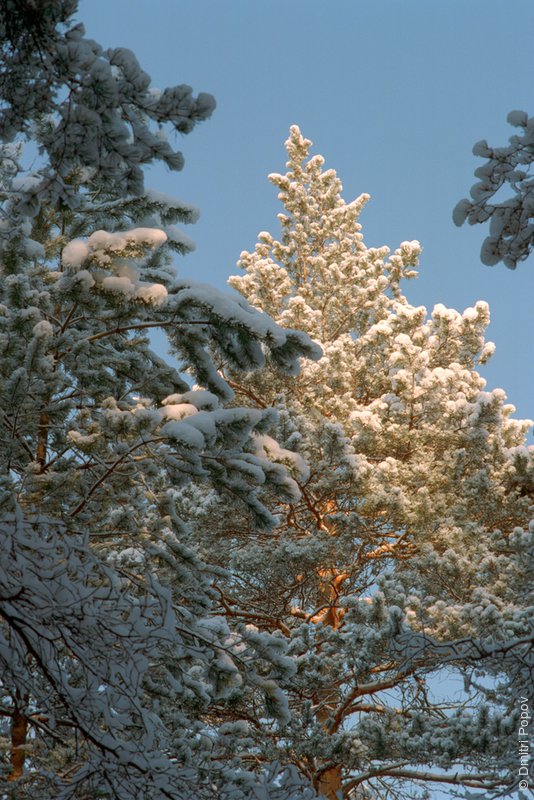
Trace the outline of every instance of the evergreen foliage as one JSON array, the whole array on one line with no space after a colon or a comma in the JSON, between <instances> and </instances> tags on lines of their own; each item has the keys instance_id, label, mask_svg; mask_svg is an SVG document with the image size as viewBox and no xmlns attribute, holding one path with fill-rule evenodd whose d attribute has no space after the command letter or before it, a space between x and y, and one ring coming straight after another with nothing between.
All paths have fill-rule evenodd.
<instances>
[{"instance_id":1,"label":"evergreen foliage","mask_svg":"<svg viewBox=\"0 0 534 800\"><path fill-rule=\"evenodd\" d=\"M289 500L297 498L296 486L283 469L255 451L254 440L272 427L272 413L246 408L223 408L233 392L217 370L213 355L245 371L263 366L266 354L286 373L296 373L300 356L318 357L319 350L304 333L285 330L241 300L176 275L171 258L193 245L175 224L194 221L198 212L192 206L143 187L141 166L156 158L178 167L180 159L148 131L149 119L187 131L213 107L212 99L193 101L189 89L154 93L131 53L106 53L83 36L83 26L68 27L75 2L4 3L0 8L4 44L1 171L0 392L0 640L2 753L0 763L3 796L14 799L118 798L122 800L207 798L283 800L312 797L295 770L268 765L259 775L247 769L247 723L240 715L222 725L220 710L235 697L271 697L270 715L285 720L288 711L277 683L296 670L280 639L244 630L214 613L214 577L222 572L198 557L197 532L179 518L176 505L180 487L200 483L246 507L261 530L274 522L257 495L261 485ZM182 369L177 370L152 351L148 334L156 327L165 332ZM42 159L30 174L22 168L25 138L40 149Z\"/></svg>"},{"instance_id":2,"label":"evergreen foliage","mask_svg":"<svg viewBox=\"0 0 534 800\"><path fill-rule=\"evenodd\" d=\"M524 439L532 422L516 420L502 390L487 391L477 368L493 353L493 344L483 340L490 313L484 301L461 313L438 304L429 316L425 307L413 307L402 292L404 280L415 277L420 245L404 241L392 255L386 247L366 248L358 220L368 195L346 204L341 197L341 183L295 126L287 142L288 173L270 175L284 207L279 240L263 231L253 252L242 252L239 264L245 273L229 280L234 288L279 323L306 331L323 347L323 359L305 363L299 377L289 380L277 374L270 362L260 371L246 376L221 360L220 368L236 392L236 402L259 408L275 406L280 414L274 437L259 440L260 451L287 465L298 485L301 498L288 503L266 490L265 498L280 521L274 535L264 536L239 509L227 510L216 497L182 495L182 512L198 520L209 556L231 566L231 578L217 581L221 612L287 638L298 672L284 685L293 717L281 736L274 726L268 739L258 727L254 746L259 758L295 764L327 798L404 798L447 786L482 789L487 797L510 791L518 779L511 739L516 723L518 691L525 695L534 683L532 599L527 588L533 568L533 453Z\"/></svg>"},{"instance_id":3,"label":"evergreen foliage","mask_svg":"<svg viewBox=\"0 0 534 800\"><path fill-rule=\"evenodd\" d=\"M144 187L143 167L157 160L178 171L184 159L167 141L167 130L188 133L215 108L213 98L182 85L158 92L127 49L104 50L72 22L76 0L5 0L0 5L0 350L0 778L5 798L171 800L340 800L427 797L434 787L495 797L514 790L518 775L512 735L517 729L518 697L534 687L532 608L534 463L525 436L532 422L516 420L502 390L487 391L478 369L494 350L483 338L490 314L484 302L461 313L437 304L430 315L404 296L404 281L416 276L420 245L404 241L396 251L365 247L358 218L369 196L345 204L339 179L294 126L287 143L288 173L270 176L284 206L280 240L263 231L254 251L239 258L244 274L229 280L241 297L177 276L172 259L194 247L179 225L197 220L194 206ZM530 247L522 213L517 247L491 246L512 267ZM149 336L157 328L165 333L178 370L153 351ZM516 217L494 211L503 224L490 234L505 242ZM520 196L528 199L528 177L514 177ZM24 169L27 152L38 166Z\"/></svg>"},{"instance_id":4,"label":"evergreen foliage","mask_svg":"<svg viewBox=\"0 0 534 800\"><path fill-rule=\"evenodd\" d=\"M534 161L534 117L529 117L524 111L512 111L508 116L508 122L521 131L510 137L508 147L490 147L485 139L476 143L473 148L474 155L487 159L485 164L475 169L475 177L479 179L470 190L471 199L462 199L456 206L453 213L453 221L460 227L466 220L471 225L490 221L489 234L484 241L481 251L481 261L491 267L502 261L509 269L515 269L518 263L528 258L534 245L534 178L531 172L531 166ZM511 198L495 200L495 195L505 189L512 193Z\"/></svg>"}]
</instances>

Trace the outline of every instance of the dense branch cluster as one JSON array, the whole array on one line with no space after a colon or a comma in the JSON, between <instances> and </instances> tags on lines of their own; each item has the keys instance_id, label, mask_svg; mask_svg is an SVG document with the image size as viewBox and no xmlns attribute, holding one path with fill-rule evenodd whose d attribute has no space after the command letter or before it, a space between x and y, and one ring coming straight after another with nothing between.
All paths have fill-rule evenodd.
<instances>
[{"instance_id":1,"label":"dense branch cluster","mask_svg":"<svg viewBox=\"0 0 534 800\"><path fill-rule=\"evenodd\" d=\"M159 91L151 86L150 76L142 70L133 53L125 48L104 50L97 42L86 38L83 24L71 25L70 20L78 5L72 0L48 0L44 3L33 0L4 0L0 13L1 64L0 69L0 137L4 143L12 141L20 134L33 138L37 128L39 149L46 157L46 164L33 179L29 175L19 186L17 205L21 213L35 213L42 202L63 202L72 207L79 202L79 195L72 185L72 175L81 171L101 186L112 187L117 197L141 193L144 185L143 166L160 160L173 170L183 169L183 155L168 142L167 128L185 134L191 132L197 123L210 117L216 105L213 97L205 92L194 98L191 87L182 84Z\"/></svg>"},{"instance_id":2,"label":"dense branch cluster","mask_svg":"<svg viewBox=\"0 0 534 800\"><path fill-rule=\"evenodd\" d=\"M508 116L508 122L521 130L510 138L508 147L491 148L485 140L476 143L473 149L475 155L487 159L485 164L475 170L475 175L479 180L471 189L471 199L462 199L454 209L453 218L456 225L461 225L467 220L470 225L490 221L489 234L482 245L481 256L482 262L492 267L501 261L510 269L515 269L518 263L528 258L534 245L534 178L530 168L534 160L534 118L521 111L513 111ZM495 202L495 195L506 189L511 194L509 198Z\"/></svg>"},{"instance_id":3,"label":"dense branch cluster","mask_svg":"<svg viewBox=\"0 0 534 800\"><path fill-rule=\"evenodd\" d=\"M319 357L320 351L304 333L284 329L242 300L177 276L171 259L194 246L176 223L195 222L199 212L188 204L143 187L141 167L155 158L180 168L182 158L148 128L150 120L187 132L214 107L209 95L194 100L188 86L156 93L128 51L107 53L83 36L82 26L67 27L75 3L6 3L0 8L4 37L2 89L0 344L3 356L0 377L0 555L3 569L0 590L0 633L2 754L1 775L8 798L207 798L309 798L313 794L291 766L266 765L258 774L247 767L246 721L225 722L223 710L232 691L269 704L269 718L287 719L287 704L277 682L295 671L283 641L228 623L213 612L214 580L222 571L200 558L194 529L177 514L176 497L180 487L202 482L248 508L259 529L271 527L274 519L257 494L264 485L289 500L297 496L296 485L281 466L270 462L257 444L272 426L272 412L223 406L234 394L217 369L213 354L245 370L263 366L267 353L286 374L296 373L300 356ZM150 348L150 331L163 330L181 368L171 367ZM38 146L43 157L30 175L23 168L25 138Z\"/></svg>"}]
</instances>

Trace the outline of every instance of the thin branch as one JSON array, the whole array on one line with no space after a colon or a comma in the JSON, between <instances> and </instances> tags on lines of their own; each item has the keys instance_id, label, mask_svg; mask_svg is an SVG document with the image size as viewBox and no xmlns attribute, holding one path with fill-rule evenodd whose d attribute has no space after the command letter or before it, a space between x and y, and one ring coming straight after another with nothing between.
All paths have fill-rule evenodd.
<instances>
[{"instance_id":1,"label":"thin branch","mask_svg":"<svg viewBox=\"0 0 534 800\"><path fill-rule=\"evenodd\" d=\"M154 322L138 323L133 325L123 326L119 326L113 329L102 331L100 333L90 336L83 340L89 342L94 341L111 336L116 334L127 333L133 330L155 328L171 328L179 326L196 325L209 325L214 324L209 320L192 320L194 321L180 322Z\"/></svg>"},{"instance_id":2,"label":"thin branch","mask_svg":"<svg viewBox=\"0 0 534 800\"><path fill-rule=\"evenodd\" d=\"M227 615L233 617L237 617L247 619L253 619L265 621L271 623L272 626L277 628L282 631L288 638L291 634L290 629L282 622L269 615L259 613L249 612L239 609L235 609L231 608L232 603L224 594L217 584L212 585L216 589L220 596L220 601Z\"/></svg>"},{"instance_id":3,"label":"thin branch","mask_svg":"<svg viewBox=\"0 0 534 800\"><path fill-rule=\"evenodd\" d=\"M113 462L113 463L99 479L95 482L86 495L80 502L76 508L70 513L69 517L75 517L84 507L90 498L94 493L102 484L126 458L139 448L160 442L165 441L164 437L160 437L160 438L142 441L133 446L126 452Z\"/></svg>"},{"instance_id":4,"label":"thin branch","mask_svg":"<svg viewBox=\"0 0 534 800\"><path fill-rule=\"evenodd\" d=\"M258 406L261 408L267 408L271 406L263 400L262 400L254 393L250 390L246 388L234 381L228 378L223 372L223 376L228 385L238 393L243 395L254 402Z\"/></svg>"}]
</instances>

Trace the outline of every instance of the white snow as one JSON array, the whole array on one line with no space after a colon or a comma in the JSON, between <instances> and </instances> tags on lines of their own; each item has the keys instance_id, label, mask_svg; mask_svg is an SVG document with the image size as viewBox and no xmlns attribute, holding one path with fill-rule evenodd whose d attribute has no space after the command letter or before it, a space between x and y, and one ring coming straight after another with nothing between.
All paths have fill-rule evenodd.
<instances>
[{"instance_id":1,"label":"white snow","mask_svg":"<svg viewBox=\"0 0 534 800\"><path fill-rule=\"evenodd\" d=\"M198 413L198 409L193 405L189 403L172 403L170 404L165 404L162 411L163 417L169 420L179 420L192 415Z\"/></svg>"},{"instance_id":2,"label":"white snow","mask_svg":"<svg viewBox=\"0 0 534 800\"><path fill-rule=\"evenodd\" d=\"M140 283L135 292L135 297L151 303L154 305L162 305L167 300L168 294L167 289L161 284L156 283L152 284L144 283Z\"/></svg>"},{"instance_id":3,"label":"white snow","mask_svg":"<svg viewBox=\"0 0 534 800\"><path fill-rule=\"evenodd\" d=\"M26 239L24 242L24 247L25 255L30 258L44 258L46 254L44 246L40 243L32 239Z\"/></svg>"},{"instance_id":4,"label":"white snow","mask_svg":"<svg viewBox=\"0 0 534 800\"><path fill-rule=\"evenodd\" d=\"M111 233L107 231L103 230L96 231L88 238L87 243L90 251L93 251L105 249L117 251L123 250L129 243L142 244L146 244L154 248L161 246L167 240L167 236L162 230L155 228L137 228L127 231L118 231Z\"/></svg>"},{"instance_id":5,"label":"white snow","mask_svg":"<svg viewBox=\"0 0 534 800\"><path fill-rule=\"evenodd\" d=\"M526 112L519 110L515 110L510 112L507 116L507 120L512 126L519 127L526 127L528 120L528 116Z\"/></svg>"},{"instance_id":6,"label":"white snow","mask_svg":"<svg viewBox=\"0 0 534 800\"><path fill-rule=\"evenodd\" d=\"M17 177L13 179L11 186L14 191L23 193L30 192L40 186L42 182L42 178L30 175L24 175L26 176Z\"/></svg>"},{"instance_id":7,"label":"white snow","mask_svg":"<svg viewBox=\"0 0 534 800\"><path fill-rule=\"evenodd\" d=\"M171 208L175 208L187 212L190 222L194 223L198 221L200 214L199 209L195 206L171 195L151 189L147 189L145 192L146 197L150 200L158 204Z\"/></svg>"},{"instance_id":8,"label":"white snow","mask_svg":"<svg viewBox=\"0 0 534 800\"><path fill-rule=\"evenodd\" d=\"M84 289L88 290L92 288L95 284L95 280L91 274L88 270L81 270L77 272L75 278L78 283L82 284Z\"/></svg>"},{"instance_id":9,"label":"white snow","mask_svg":"<svg viewBox=\"0 0 534 800\"><path fill-rule=\"evenodd\" d=\"M294 452L281 447L277 441L268 435L262 434L254 434L253 439L256 446L256 454L262 457L265 457L272 461L289 462L294 466L298 473L301 480L306 480L309 476L309 467L300 454Z\"/></svg>"},{"instance_id":10,"label":"white snow","mask_svg":"<svg viewBox=\"0 0 534 800\"><path fill-rule=\"evenodd\" d=\"M67 439L74 444L78 446L90 445L94 443L98 437L98 434L82 434L81 432L74 430L70 430L67 435Z\"/></svg>"},{"instance_id":11,"label":"white snow","mask_svg":"<svg viewBox=\"0 0 534 800\"><path fill-rule=\"evenodd\" d=\"M162 429L162 434L171 440L196 450L202 449L204 445L204 437L200 431L194 429L191 425L175 420L171 420L164 425Z\"/></svg>"},{"instance_id":12,"label":"white snow","mask_svg":"<svg viewBox=\"0 0 534 800\"><path fill-rule=\"evenodd\" d=\"M53 330L52 325L46 320L42 320L36 324L33 328L33 335L39 338L48 336L52 336Z\"/></svg>"},{"instance_id":13,"label":"white snow","mask_svg":"<svg viewBox=\"0 0 534 800\"><path fill-rule=\"evenodd\" d=\"M87 245L82 239L75 239L68 243L62 251L62 261L65 266L74 268L78 268L87 258L89 254L89 250Z\"/></svg>"},{"instance_id":14,"label":"white snow","mask_svg":"<svg viewBox=\"0 0 534 800\"><path fill-rule=\"evenodd\" d=\"M108 276L102 280L102 287L107 290L129 297L134 293L134 286L130 280L126 277Z\"/></svg>"},{"instance_id":15,"label":"white snow","mask_svg":"<svg viewBox=\"0 0 534 800\"><path fill-rule=\"evenodd\" d=\"M192 390L184 393L181 397L183 402L191 402L198 410L214 410L219 407L219 401L218 397L208 390L195 388Z\"/></svg>"},{"instance_id":16,"label":"white snow","mask_svg":"<svg viewBox=\"0 0 534 800\"><path fill-rule=\"evenodd\" d=\"M196 245L195 241L176 226L172 225L165 227L165 232L169 241L181 245L186 249L192 252L196 249Z\"/></svg>"}]
</instances>

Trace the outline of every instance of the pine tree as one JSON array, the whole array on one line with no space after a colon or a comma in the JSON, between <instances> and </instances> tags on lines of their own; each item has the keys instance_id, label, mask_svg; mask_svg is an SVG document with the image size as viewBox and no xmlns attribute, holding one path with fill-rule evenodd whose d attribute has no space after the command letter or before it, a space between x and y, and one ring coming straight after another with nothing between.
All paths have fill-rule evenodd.
<instances>
[{"instance_id":1,"label":"pine tree","mask_svg":"<svg viewBox=\"0 0 534 800\"><path fill-rule=\"evenodd\" d=\"M246 769L247 721L238 714L222 725L220 708L270 694L272 716L283 721L288 715L278 683L295 671L284 640L231 624L214 612L213 580L224 573L198 556L198 532L180 519L176 508L180 488L199 483L247 508L259 529L267 529L274 521L257 494L261 485L288 501L297 499L296 487L283 468L255 452L255 441L272 427L272 414L249 408L223 408L233 392L217 370L213 354L238 370L263 366L266 354L287 374L297 372L299 356L318 357L319 351L306 334L285 330L241 300L176 275L171 258L192 245L175 223L195 221L197 211L187 204L143 187L142 165L158 157L178 168L174 153L148 128L151 119L186 132L213 108L212 98L193 100L189 87L156 94L129 51L104 52L84 36L83 26L68 27L77 4L63 0L46 4L29 2L3 4L0 19L5 38L1 124L4 140L0 161L1 245L0 344L0 432L0 639L3 793L9 798L220 798L242 800L251 796L283 800L312 796L294 771L268 767L259 776ZM152 351L148 334L156 327L165 332L182 369L177 370ZM40 146L42 161L30 174L22 167L24 136ZM85 115L97 138L86 140Z\"/></svg>"},{"instance_id":2,"label":"pine tree","mask_svg":"<svg viewBox=\"0 0 534 800\"><path fill-rule=\"evenodd\" d=\"M240 620L286 637L298 671L285 685L293 717L284 730L257 731L253 751L259 760L277 758L297 766L326 798L404 798L433 787L470 787L498 793L511 788L517 780L510 743L518 686L532 686L532 604L520 575L532 567L533 453L524 443L531 421L516 421L502 389L488 392L476 368L494 352L483 336L490 314L483 301L461 313L438 304L429 317L425 308L412 306L401 291L402 281L415 277L420 245L404 241L395 252L364 246L358 218L368 195L346 204L335 171L323 169L323 157L309 155L311 143L293 126L287 144L288 174L270 176L283 204L280 240L263 231L253 253L242 252L239 264L246 273L229 281L246 299L281 324L304 330L320 343L325 356L316 363L307 362L296 380L279 377L268 358L265 368L247 376L221 359L218 366L236 392L236 402L259 408L276 406L279 416L275 434L257 438L257 452L286 464L299 486L300 498L287 504L266 489L263 496L279 520L274 536L264 537L245 513L226 509L216 497L199 506L187 491L181 498L183 513L203 521L206 550L226 566L231 548L231 579L217 581L221 609L229 620ZM442 686L445 674L468 687L460 699ZM481 676L500 676L487 684Z\"/></svg>"},{"instance_id":3,"label":"pine tree","mask_svg":"<svg viewBox=\"0 0 534 800\"><path fill-rule=\"evenodd\" d=\"M508 122L520 131L510 137L508 146L492 148L484 139L473 145L473 154L486 159L485 163L474 171L477 181L470 190L471 199L464 198L456 206L453 212L453 221L460 227L466 221L471 225L490 222L489 235L485 238L481 250L481 261L491 267L502 261L509 269L515 269L518 263L528 258L534 245L534 234L532 223L534 212L534 185L531 169L534 158L534 117L529 118L527 112L515 110L508 114ZM495 201L495 196L505 188L511 195L505 200Z\"/></svg>"}]
</instances>

